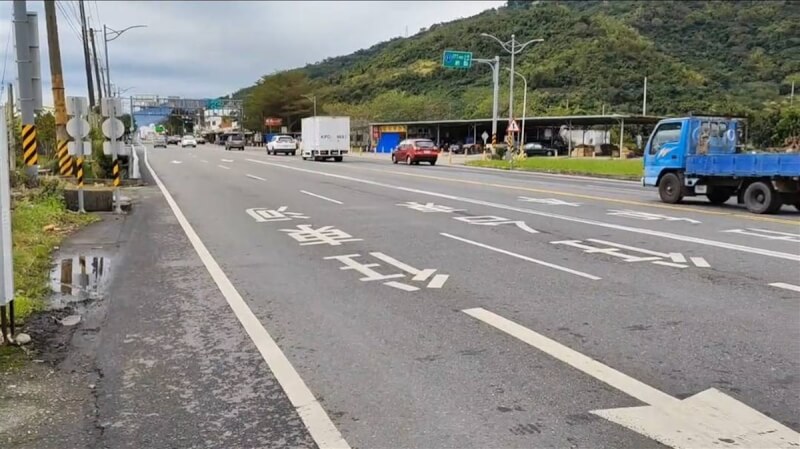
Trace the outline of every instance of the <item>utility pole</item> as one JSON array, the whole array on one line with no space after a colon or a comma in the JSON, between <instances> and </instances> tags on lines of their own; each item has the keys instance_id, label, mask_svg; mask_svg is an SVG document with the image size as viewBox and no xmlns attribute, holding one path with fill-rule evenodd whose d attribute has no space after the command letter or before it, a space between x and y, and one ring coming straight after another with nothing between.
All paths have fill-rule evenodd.
<instances>
[{"instance_id":1,"label":"utility pole","mask_svg":"<svg viewBox=\"0 0 800 449\"><path fill-rule=\"evenodd\" d=\"M642 115L646 117L647 105L647 78L645 75L644 80L644 87L643 98Z\"/></svg>"},{"instance_id":2,"label":"utility pole","mask_svg":"<svg viewBox=\"0 0 800 449\"><path fill-rule=\"evenodd\" d=\"M13 171L16 167L16 147L14 127L15 107L13 89L13 83L9 83L8 88L7 113L7 124L9 148L8 147L10 169Z\"/></svg>"},{"instance_id":3,"label":"utility pole","mask_svg":"<svg viewBox=\"0 0 800 449\"><path fill-rule=\"evenodd\" d=\"M91 46L92 53L94 64L97 85L98 93L98 100L102 105L103 92L103 88L101 82L100 67L98 63L98 58L97 54L95 38L94 29L90 28L89 30ZM107 95L111 95L107 93Z\"/></svg>"},{"instance_id":4,"label":"utility pole","mask_svg":"<svg viewBox=\"0 0 800 449\"><path fill-rule=\"evenodd\" d=\"M45 12L52 88L55 110L56 141L56 147L61 175L68 175L67 167L71 168L72 162L67 149L68 135L66 129L67 118L64 86L57 21L57 16L55 10L55 0L45 0Z\"/></svg>"},{"instance_id":5,"label":"utility pole","mask_svg":"<svg viewBox=\"0 0 800 449\"><path fill-rule=\"evenodd\" d=\"M93 79L91 71L91 62L89 50L85 9L84 0L79 0L79 7L81 19L82 36L84 53L86 75L90 108L93 109L95 106Z\"/></svg>"},{"instance_id":6,"label":"utility pole","mask_svg":"<svg viewBox=\"0 0 800 449\"><path fill-rule=\"evenodd\" d=\"M13 6L14 16L14 29L16 44L16 51L18 70L19 86L20 90L18 95L21 113L23 149L23 156L26 166L26 174L36 182L38 178L38 159L34 111L35 107L35 95L33 85L33 63L30 50L30 43L31 33L28 14L25 0L14 0Z\"/></svg>"}]
</instances>

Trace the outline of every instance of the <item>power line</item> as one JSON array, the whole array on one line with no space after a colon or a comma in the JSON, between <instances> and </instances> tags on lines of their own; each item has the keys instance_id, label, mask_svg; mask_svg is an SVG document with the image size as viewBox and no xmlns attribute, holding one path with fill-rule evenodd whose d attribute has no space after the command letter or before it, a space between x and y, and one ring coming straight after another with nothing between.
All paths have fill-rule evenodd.
<instances>
[{"instance_id":1,"label":"power line","mask_svg":"<svg viewBox=\"0 0 800 449\"><path fill-rule=\"evenodd\" d=\"M78 32L77 28L66 10L62 5L61 2L56 1L55 3L61 14L63 18L64 18L68 25L72 30L78 40L82 42L82 38L80 32Z\"/></svg>"}]
</instances>

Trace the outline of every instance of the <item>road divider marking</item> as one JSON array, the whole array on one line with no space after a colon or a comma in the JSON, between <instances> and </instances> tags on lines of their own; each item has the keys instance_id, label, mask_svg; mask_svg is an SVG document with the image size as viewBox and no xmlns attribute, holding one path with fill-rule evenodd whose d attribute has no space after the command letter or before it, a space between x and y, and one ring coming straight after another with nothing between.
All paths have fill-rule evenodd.
<instances>
[{"instance_id":1,"label":"road divider marking","mask_svg":"<svg viewBox=\"0 0 800 449\"><path fill-rule=\"evenodd\" d=\"M800 254L787 253L759 248L666 232L604 222L600 221L517 207L503 204L412 188L393 185L349 176L290 166L254 159L246 159L250 162L334 178L402 191L458 201L539 216L600 227L684 242L720 248L763 256L800 262Z\"/></svg>"},{"instance_id":2,"label":"road divider marking","mask_svg":"<svg viewBox=\"0 0 800 449\"><path fill-rule=\"evenodd\" d=\"M145 164L183 230L196 252L237 318L253 342L289 399L314 440L321 449L349 449L350 447L323 408L272 337L252 311L206 247L150 164L145 150Z\"/></svg>"},{"instance_id":3,"label":"road divider marking","mask_svg":"<svg viewBox=\"0 0 800 449\"><path fill-rule=\"evenodd\" d=\"M486 249L540 265L544 266L575 275L592 280L600 280L601 278L593 275L561 266L548 262L536 259L482 243L474 241L447 233L440 233L442 236L456 240Z\"/></svg>"},{"instance_id":4,"label":"road divider marking","mask_svg":"<svg viewBox=\"0 0 800 449\"><path fill-rule=\"evenodd\" d=\"M783 289L794 291L796 292L800 292L800 286L786 283L778 282L777 283L773 283L769 284L770 286Z\"/></svg>"},{"instance_id":5,"label":"road divider marking","mask_svg":"<svg viewBox=\"0 0 800 449\"><path fill-rule=\"evenodd\" d=\"M219 167L223 169L230 170L230 167L229 167L222 165L216 165Z\"/></svg>"},{"instance_id":6,"label":"road divider marking","mask_svg":"<svg viewBox=\"0 0 800 449\"><path fill-rule=\"evenodd\" d=\"M246 177L253 179L255 179L261 181L265 181L267 180L263 178L255 175L250 174L246 174Z\"/></svg>"},{"instance_id":7,"label":"road divider marking","mask_svg":"<svg viewBox=\"0 0 800 449\"><path fill-rule=\"evenodd\" d=\"M344 204L340 201L336 200L317 194L303 190L300 190L301 193L314 197L328 201L337 204Z\"/></svg>"},{"instance_id":8,"label":"road divider marking","mask_svg":"<svg viewBox=\"0 0 800 449\"><path fill-rule=\"evenodd\" d=\"M673 448L686 449L713 447L761 448L782 448L797 447L800 434L759 412L713 388L708 389L684 400L680 400L575 350L508 319L482 308L471 308L462 311L468 315L527 344L568 365L646 404L642 406L602 410L594 410L590 412Z\"/></svg>"}]
</instances>

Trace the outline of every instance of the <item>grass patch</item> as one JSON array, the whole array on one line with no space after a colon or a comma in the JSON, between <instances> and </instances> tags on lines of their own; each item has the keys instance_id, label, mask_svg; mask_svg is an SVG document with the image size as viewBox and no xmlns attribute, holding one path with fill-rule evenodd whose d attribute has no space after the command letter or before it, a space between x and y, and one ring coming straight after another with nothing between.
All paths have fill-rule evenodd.
<instances>
[{"instance_id":1,"label":"grass patch","mask_svg":"<svg viewBox=\"0 0 800 449\"><path fill-rule=\"evenodd\" d=\"M96 216L88 214L78 214L67 210L63 200L63 185L55 179L42 178L41 186L34 189L16 190L12 202L12 229L15 299L15 317L21 323L32 313L42 309L45 299L50 293L48 284L51 265L51 254L55 247L59 245L66 236L83 226L97 220Z\"/></svg>"},{"instance_id":2,"label":"grass patch","mask_svg":"<svg viewBox=\"0 0 800 449\"><path fill-rule=\"evenodd\" d=\"M530 157L520 161L514 161L513 169L518 170L593 176L639 180L642 175L642 159L636 159L581 158ZM478 160L468 162L466 165L509 170L511 166L509 161L501 160Z\"/></svg>"}]
</instances>

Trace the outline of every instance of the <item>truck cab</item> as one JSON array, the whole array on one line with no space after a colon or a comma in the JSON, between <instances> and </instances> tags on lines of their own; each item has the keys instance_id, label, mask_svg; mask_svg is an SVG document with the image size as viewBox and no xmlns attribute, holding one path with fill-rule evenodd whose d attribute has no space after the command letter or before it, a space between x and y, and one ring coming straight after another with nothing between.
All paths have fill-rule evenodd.
<instances>
[{"instance_id":1,"label":"truck cab","mask_svg":"<svg viewBox=\"0 0 800 449\"><path fill-rule=\"evenodd\" d=\"M705 195L713 204L723 204L734 196L753 213L776 213L784 203L800 207L800 154L746 152L743 143L744 122L738 118L707 116L692 116L681 118L665 119L658 123L648 141L644 151L644 168L643 185L657 187L662 201L668 203L677 203L687 196Z\"/></svg>"}]
</instances>

